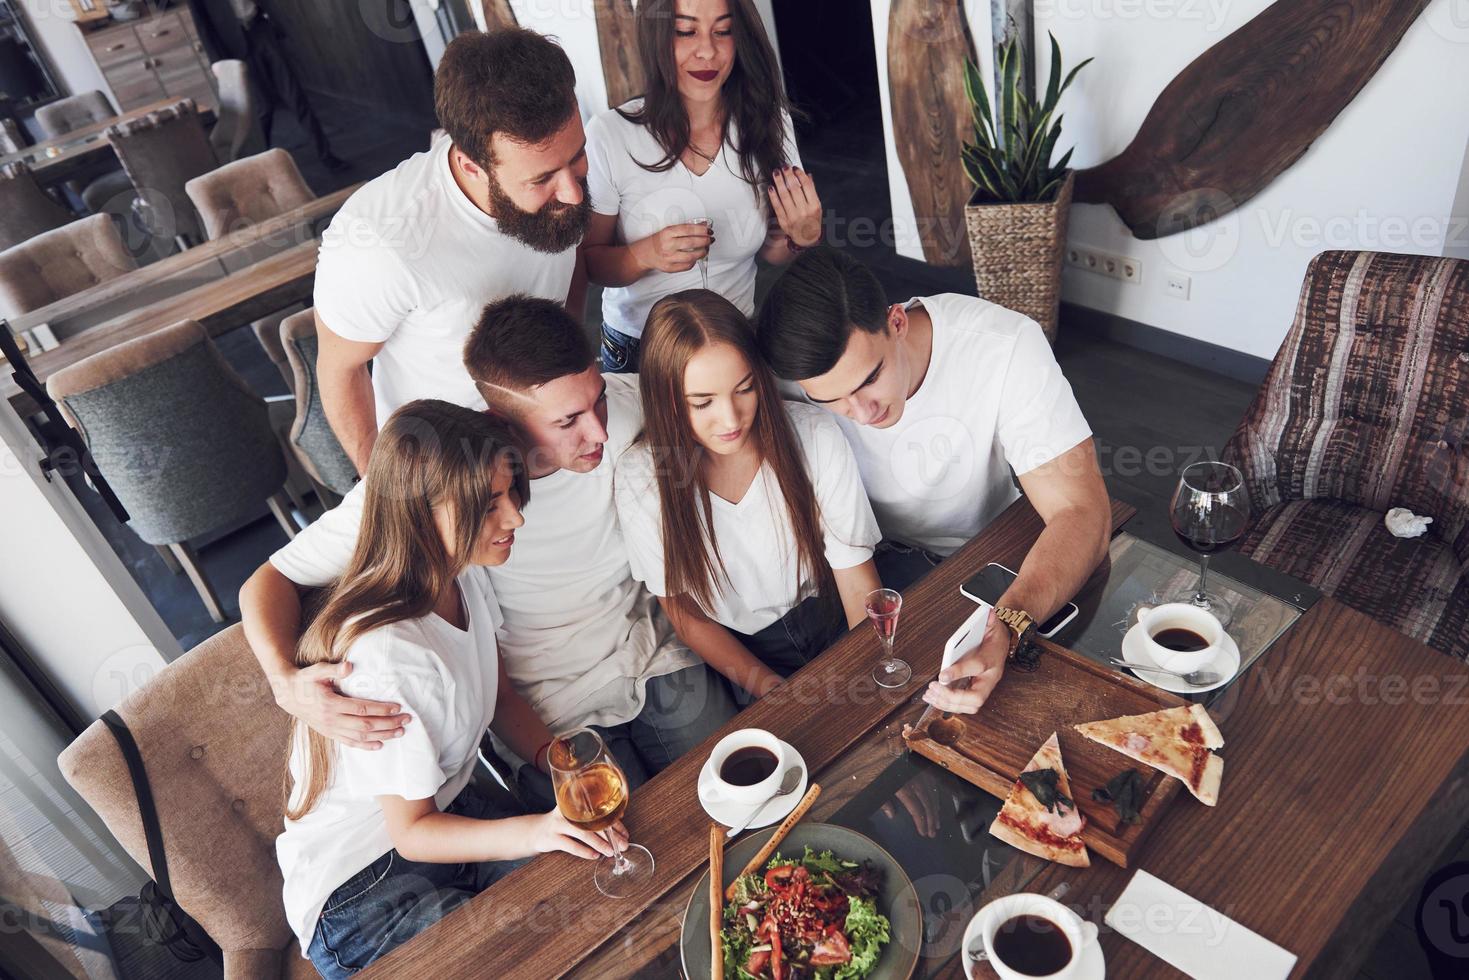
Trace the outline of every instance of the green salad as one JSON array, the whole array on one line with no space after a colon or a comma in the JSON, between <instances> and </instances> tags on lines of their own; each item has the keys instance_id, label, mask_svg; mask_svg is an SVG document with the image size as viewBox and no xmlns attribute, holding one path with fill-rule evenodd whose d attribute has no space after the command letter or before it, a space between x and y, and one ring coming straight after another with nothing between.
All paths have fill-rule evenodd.
<instances>
[{"instance_id":1,"label":"green salad","mask_svg":"<svg viewBox=\"0 0 1469 980\"><path fill-rule=\"evenodd\" d=\"M734 900L726 905L721 933L726 976L746 980L858 980L867 976L878 963L883 945L890 940L889 921L875 906L883 874L870 860L859 863L836 858L831 851L814 852L809 846L798 860L774 855L763 875L749 874L736 879Z\"/></svg>"}]
</instances>

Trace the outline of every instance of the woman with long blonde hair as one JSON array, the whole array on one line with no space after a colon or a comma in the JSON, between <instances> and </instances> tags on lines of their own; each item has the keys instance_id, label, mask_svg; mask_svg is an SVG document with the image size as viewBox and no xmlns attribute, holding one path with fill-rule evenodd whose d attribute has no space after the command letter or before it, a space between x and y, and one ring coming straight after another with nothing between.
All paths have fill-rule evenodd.
<instances>
[{"instance_id":1,"label":"woman with long blonde hair","mask_svg":"<svg viewBox=\"0 0 1469 980\"><path fill-rule=\"evenodd\" d=\"M881 586L871 558L880 535L847 441L830 415L812 406L782 402L773 375L758 353L749 321L729 300L707 290L691 290L663 298L652 308L645 331L640 383L645 419L645 430L617 462L615 494L633 571L661 601L682 640L736 686L757 698L825 649L836 637L865 619L865 595Z\"/></svg>"},{"instance_id":2,"label":"woman with long blonde hair","mask_svg":"<svg viewBox=\"0 0 1469 980\"><path fill-rule=\"evenodd\" d=\"M407 403L390 417L376 441L367 470L362 528L352 560L298 646L299 665L349 661L351 669L338 684L350 696L399 702L414 722L375 752L343 748L297 722L291 736L285 829L277 842L287 917L306 955L325 978L343 977L361 969L485 888L519 860L555 849L589 858L612 850L599 836L574 827L555 811L530 815L487 800L470 782L482 736L489 727L519 755L542 765L551 734L511 686L498 659L495 634L501 618L486 569L508 559L529 489L520 446L504 421L438 400Z\"/></svg>"}]
</instances>

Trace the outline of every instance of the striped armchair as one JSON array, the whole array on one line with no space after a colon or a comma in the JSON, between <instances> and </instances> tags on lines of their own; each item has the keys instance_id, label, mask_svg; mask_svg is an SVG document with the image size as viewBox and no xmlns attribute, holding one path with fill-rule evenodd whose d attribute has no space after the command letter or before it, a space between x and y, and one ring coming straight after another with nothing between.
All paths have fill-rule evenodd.
<instances>
[{"instance_id":1,"label":"striped armchair","mask_svg":"<svg viewBox=\"0 0 1469 980\"><path fill-rule=\"evenodd\" d=\"M1255 520L1240 550L1257 561L1307 581L1337 599L1458 659L1469 661L1469 261L1371 252L1327 252L1315 257L1307 272L1293 325L1251 407L1223 453L1244 472ZM1384 515L1396 506L1434 519L1423 537L1401 540L1385 530Z\"/></svg>"}]
</instances>

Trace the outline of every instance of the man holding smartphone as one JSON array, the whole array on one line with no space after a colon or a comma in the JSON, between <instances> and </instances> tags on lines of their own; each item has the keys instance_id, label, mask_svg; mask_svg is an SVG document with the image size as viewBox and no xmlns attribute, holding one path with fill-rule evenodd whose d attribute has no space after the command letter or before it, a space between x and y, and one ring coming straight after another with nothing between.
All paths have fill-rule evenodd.
<instances>
[{"instance_id":1,"label":"man holding smartphone","mask_svg":"<svg viewBox=\"0 0 1469 980\"><path fill-rule=\"evenodd\" d=\"M883 583L902 589L968 541L1024 492L1047 526L996 604L997 614L980 645L943 671L924 699L945 711L974 712L986 701L1021 635L1056 612L1075 593L1105 556L1110 536L1110 505L1087 424L1039 326L1027 317L970 295L942 294L888 306L878 280L860 262L825 246L802 253L772 288L760 311L758 330L762 352L780 378L797 383L804 399L836 413L856 455L865 487L885 537L876 559Z\"/></svg>"}]
</instances>

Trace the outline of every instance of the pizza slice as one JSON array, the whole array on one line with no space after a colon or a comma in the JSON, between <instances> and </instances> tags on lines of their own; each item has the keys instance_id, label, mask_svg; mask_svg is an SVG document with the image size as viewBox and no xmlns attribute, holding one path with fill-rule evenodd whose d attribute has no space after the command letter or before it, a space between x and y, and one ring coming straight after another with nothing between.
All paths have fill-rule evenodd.
<instances>
[{"instance_id":1,"label":"pizza slice","mask_svg":"<svg viewBox=\"0 0 1469 980\"><path fill-rule=\"evenodd\" d=\"M989 830L992 835L1011 846L1047 860L1075 867L1089 867L1090 861L1081 833L1086 820L1076 807L1062 762L1057 734L1053 733L1028 764L1013 786Z\"/></svg>"},{"instance_id":2,"label":"pizza slice","mask_svg":"<svg viewBox=\"0 0 1469 980\"><path fill-rule=\"evenodd\" d=\"M1131 758L1180 779L1195 797L1208 806L1216 806L1222 777L1223 759L1210 751L1223 745L1223 737L1202 705L1193 704L1148 713L1074 725L1078 732Z\"/></svg>"}]
</instances>

